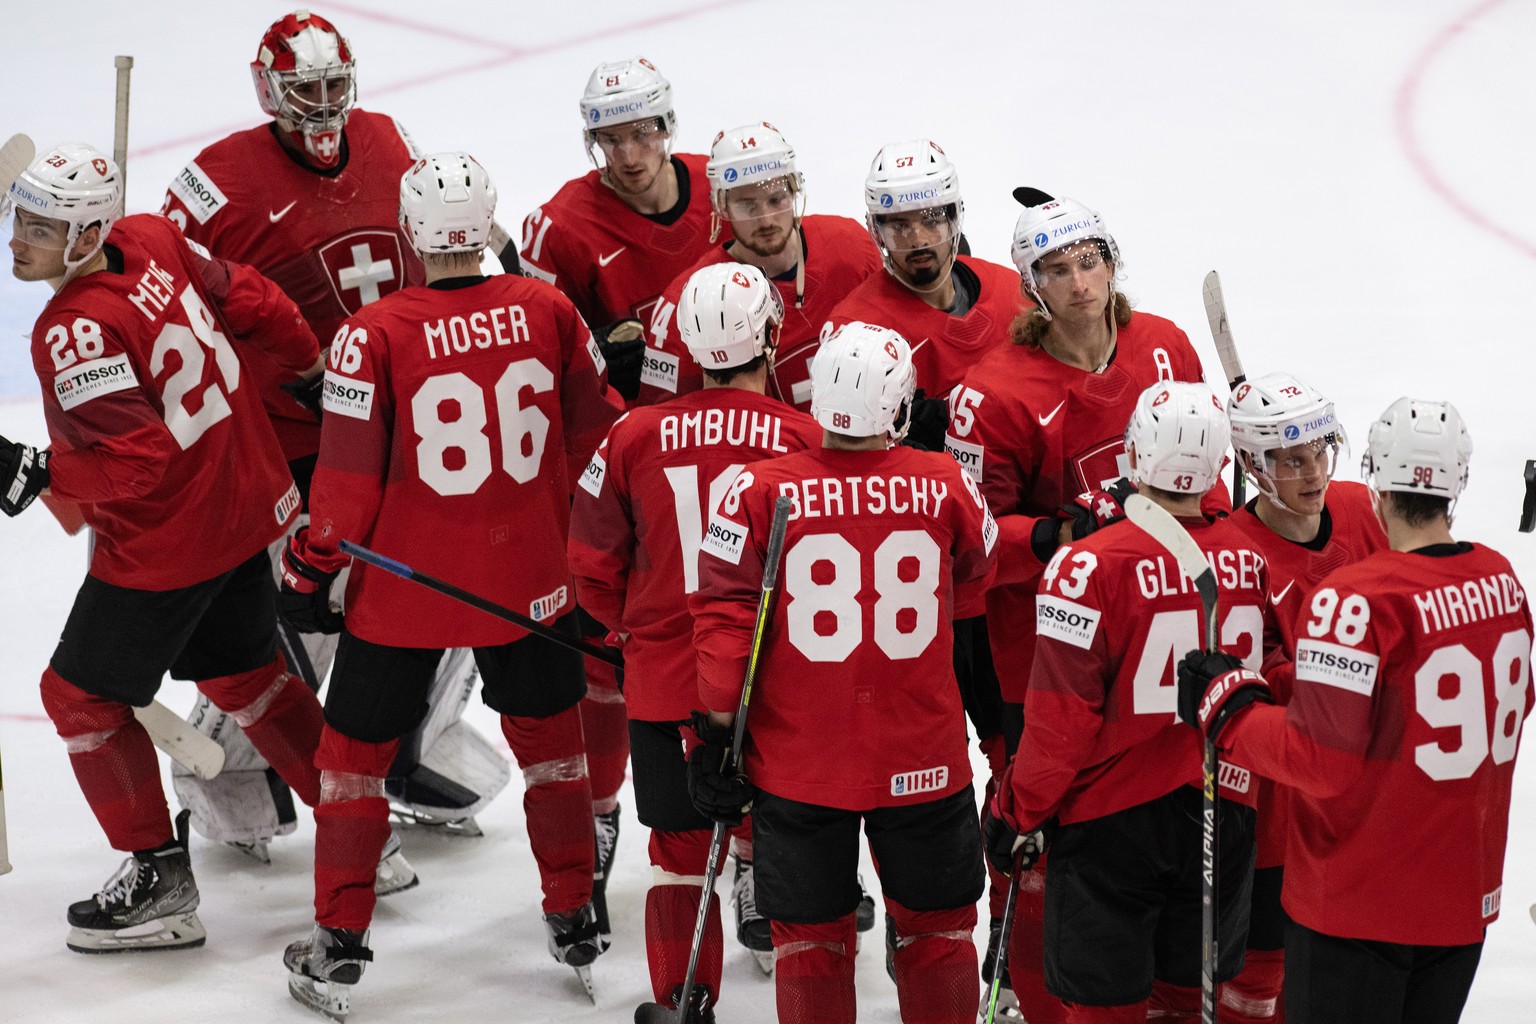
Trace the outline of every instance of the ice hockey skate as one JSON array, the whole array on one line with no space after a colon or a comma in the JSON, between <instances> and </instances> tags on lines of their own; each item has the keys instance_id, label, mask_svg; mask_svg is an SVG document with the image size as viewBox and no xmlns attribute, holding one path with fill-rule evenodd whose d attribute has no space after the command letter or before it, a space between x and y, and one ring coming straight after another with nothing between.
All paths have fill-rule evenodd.
<instances>
[{"instance_id":1,"label":"ice hockey skate","mask_svg":"<svg viewBox=\"0 0 1536 1024\"><path fill-rule=\"evenodd\" d=\"M367 945L369 932L331 929L316 924L310 938L289 944L282 956L289 973L288 986L293 999L333 1021L343 1022L350 1011L350 993L353 986L359 981L365 966L374 957Z\"/></svg>"},{"instance_id":2,"label":"ice hockey skate","mask_svg":"<svg viewBox=\"0 0 1536 1024\"><path fill-rule=\"evenodd\" d=\"M594 827L595 849L592 898L601 949L605 953L611 944L611 931L606 900L606 887L615 857L620 826L620 808L616 806L611 811L594 815Z\"/></svg>"},{"instance_id":3,"label":"ice hockey skate","mask_svg":"<svg viewBox=\"0 0 1536 1024\"><path fill-rule=\"evenodd\" d=\"M755 895L755 884L752 861L736 856L735 872L732 890L732 901L735 908L737 940L750 951L764 974L771 975L774 967L774 957L770 922L758 913Z\"/></svg>"},{"instance_id":4,"label":"ice hockey skate","mask_svg":"<svg viewBox=\"0 0 1536 1024\"><path fill-rule=\"evenodd\" d=\"M589 998L595 1005L596 1001L590 966L601 953L594 908L590 902L570 915L554 913L544 914L549 952L557 961L574 969Z\"/></svg>"},{"instance_id":5,"label":"ice hockey skate","mask_svg":"<svg viewBox=\"0 0 1536 1024\"><path fill-rule=\"evenodd\" d=\"M374 887L375 895L379 897L390 896L413 888L419 884L419 879L414 869L403 855L400 838L397 832L392 830L381 853L377 868Z\"/></svg>"},{"instance_id":6,"label":"ice hockey skate","mask_svg":"<svg viewBox=\"0 0 1536 1024\"><path fill-rule=\"evenodd\" d=\"M994 916L990 921L988 947L980 965L982 984L981 1000L978 1009L978 1021L985 1021L990 1001L990 988L999 945L1002 940L1001 932L1002 920ZM1017 997L1011 985L1006 958L1001 971L994 1021L1024 1022L1025 1018L1019 1006Z\"/></svg>"},{"instance_id":7,"label":"ice hockey skate","mask_svg":"<svg viewBox=\"0 0 1536 1024\"><path fill-rule=\"evenodd\" d=\"M189 812L183 810L176 819L176 837L153 850L139 851L128 857L95 897L70 905L67 918L72 929L67 939L67 947L77 952L92 954L196 947L204 945L206 934L196 912L200 897L191 869L187 845Z\"/></svg>"}]
</instances>

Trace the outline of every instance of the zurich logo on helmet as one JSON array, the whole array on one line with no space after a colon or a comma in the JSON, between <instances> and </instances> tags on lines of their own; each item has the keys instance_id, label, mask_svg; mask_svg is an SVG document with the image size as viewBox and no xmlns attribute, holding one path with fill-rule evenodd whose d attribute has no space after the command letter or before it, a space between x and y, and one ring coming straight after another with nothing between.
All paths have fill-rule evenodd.
<instances>
[{"instance_id":1,"label":"zurich logo on helmet","mask_svg":"<svg viewBox=\"0 0 1536 1024\"><path fill-rule=\"evenodd\" d=\"M590 111L590 120L595 123L599 121L601 117L601 113L597 108Z\"/></svg>"},{"instance_id":2,"label":"zurich logo on helmet","mask_svg":"<svg viewBox=\"0 0 1536 1024\"><path fill-rule=\"evenodd\" d=\"M1284 431L1284 435L1287 440L1296 440L1299 436L1300 432L1298 427L1293 424L1285 427Z\"/></svg>"},{"instance_id":3,"label":"zurich logo on helmet","mask_svg":"<svg viewBox=\"0 0 1536 1024\"><path fill-rule=\"evenodd\" d=\"M887 208L891 207L893 204L893 197L888 193L883 193L880 197L879 201L881 206Z\"/></svg>"},{"instance_id":4,"label":"zurich logo on helmet","mask_svg":"<svg viewBox=\"0 0 1536 1024\"><path fill-rule=\"evenodd\" d=\"M737 170L734 168L726 168L723 175L725 181L730 182L737 180L738 174Z\"/></svg>"},{"instance_id":5,"label":"zurich logo on helmet","mask_svg":"<svg viewBox=\"0 0 1536 1024\"><path fill-rule=\"evenodd\" d=\"M1033 240L1035 247L1043 247L1047 244L1049 239L1047 234L1043 232L1036 234Z\"/></svg>"}]
</instances>

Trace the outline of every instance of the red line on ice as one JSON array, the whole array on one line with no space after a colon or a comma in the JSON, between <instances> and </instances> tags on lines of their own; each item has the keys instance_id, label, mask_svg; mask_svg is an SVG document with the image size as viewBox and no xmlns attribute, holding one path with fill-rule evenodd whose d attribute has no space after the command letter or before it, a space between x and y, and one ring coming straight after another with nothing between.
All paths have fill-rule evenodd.
<instances>
[{"instance_id":1,"label":"red line on ice","mask_svg":"<svg viewBox=\"0 0 1536 1024\"><path fill-rule=\"evenodd\" d=\"M1415 60L1399 88L1395 105L1395 116L1397 135L1410 163L1431 189L1466 220L1504 241L1531 258L1536 259L1536 246L1486 215L1444 180L1423 150L1414 125L1415 108L1420 88L1430 68L1456 39L1478 21L1509 1L1487 0L1442 28Z\"/></svg>"}]
</instances>

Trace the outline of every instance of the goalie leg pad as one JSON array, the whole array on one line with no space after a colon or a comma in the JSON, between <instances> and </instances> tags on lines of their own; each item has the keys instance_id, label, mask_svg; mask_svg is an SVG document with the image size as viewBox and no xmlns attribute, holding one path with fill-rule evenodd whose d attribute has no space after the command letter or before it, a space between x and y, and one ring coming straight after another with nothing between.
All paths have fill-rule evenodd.
<instances>
[{"instance_id":1,"label":"goalie leg pad","mask_svg":"<svg viewBox=\"0 0 1536 1024\"><path fill-rule=\"evenodd\" d=\"M383 795L383 777L395 755L398 742L374 743L348 738L326 725L314 760L322 771L322 792L315 810L316 830L315 861L315 921L326 927L359 931L369 928L376 899L375 880L380 855L390 835L388 804Z\"/></svg>"},{"instance_id":2,"label":"goalie leg pad","mask_svg":"<svg viewBox=\"0 0 1536 1024\"><path fill-rule=\"evenodd\" d=\"M684 832L652 831L649 842L650 859L653 866L653 882L647 894L645 913L646 950L655 1001L667 1006L672 993L684 980L695 928L712 835L710 831L695 830ZM722 927L718 897L712 890L695 982L710 989L712 1006L719 999L723 957Z\"/></svg>"},{"instance_id":3,"label":"goalie leg pad","mask_svg":"<svg viewBox=\"0 0 1536 1024\"><path fill-rule=\"evenodd\" d=\"M887 898L887 912L894 923L896 935L894 961L895 978L902 1021L912 1024L936 1024L969 1019L975 1008L975 986L978 975L978 960L972 935L977 919L975 904L949 910L913 911Z\"/></svg>"},{"instance_id":4,"label":"goalie leg pad","mask_svg":"<svg viewBox=\"0 0 1536 1024\"><path fill-rule=\"evenodd\" d=\"M791 924L773 920L771 928L775 950L775 990L778 1020L787 1024L854 1024L856 1011L854 965L857 937L855 913L851 912L833 921L815 924Z\"/></svg>"},{"instance_id":5,"label":"goalie leg pad","mask_svg":"<svg viewBox=\"0 0 1536 1024\"><path fill-rule=\"evenodd\" d=\"M44 671L40 685L43 707L68 747L71 766L84 795L113 848L126 852L154 848L172 839L169 813L159 775L159 765L150 737L134 717L129 705L90 694L70 683L49 667Z\"/></svg>"},{"instance_id":6,"label":"goalie leg pad","mask_svg":"<svg viewBox=\"0 0 1536 1024\"><path fill-rule=\"evenodd\" d=\"M430 688L428 715L414 732L403 738L386 786L391 799L405 808L405 817L429 823L456 823L466 821L485 807L510 782L511 770L504 756L462 717L479 679L471 650L454 648L444 654Z\"/></svg>"},{"instance_id":7,"label":"goalie leg pad","mask_svg":"<svg viewBox=\"0 0 1536 1024\"><path fill-rule=\"evenodd\" d=\"M283 659L279 656L258 670L198 682L197 686L220 708L228 712L245 731L252 744L304 802L313 808L319 800L319 774L314 761L324 716L315 696L300 678L287 672Z\"/></svg>"},{"instance_id":8,"label":"goalie leg pad","mask_svg":"<svg viewBox=\"0 0 1536 1024\"><path fill-rule=\"evenodd\" d=\"M586 905L592 898L595 835L591 807L591 791L583 752L580 715L572 706L548 718L501 717L502 730L525 776L524 808L530 844L541 875L544 913L568 914Z\"/></svg>"},{"instance_id":9,"label":"goalie leg pad","mask_svg":"<svg viewBox=\"0 0 1536 1024\"><path fill-rule=\"evenodd\" d=\"M225 753L224 769L212 779L202 779L177 762L172 764L172 785L182 806L192 812L191 825L199 835L218 843L263 844L275 836L293 833L297 823L292 793L253 745L231 716L217 709L206 696L201 694L186 719L196 730L220 744Z\"/></svg>"}]
</instances>

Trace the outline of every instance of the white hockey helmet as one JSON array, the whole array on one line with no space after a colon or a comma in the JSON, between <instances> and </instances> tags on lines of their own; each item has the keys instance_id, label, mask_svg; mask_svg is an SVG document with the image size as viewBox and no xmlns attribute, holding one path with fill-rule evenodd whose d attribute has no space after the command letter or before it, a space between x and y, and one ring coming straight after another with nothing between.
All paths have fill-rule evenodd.
<instances>
[{"instance_id":1,"label":"white hockey helmet","mask_svg":"<svg viewBox=\"0 0 1536 1024\"><path fill-rule=\"evenodd\" d=\"M423 253L478 253L488 244L497 198L496 188L482 166L467 151L428 154L419 160L401 177L399 207L400 223L417 251Z\"/></svg>"},{"instance_id":2,"label":"white hockey helmet","mask_svg":"<svg viewBox=\"0 0 1536 1024\"><path fill-rule=\"evenodd\" d=\"M724 370L750 362L776 343L777 331L784 318L784 306L778 290L758 268L747 264L723 263L704 267L690 276L679 302L676 317L681 336L693 358L705 369Z\"/></svg>"},{"instance_id":3,"label":"white hockey helmet","mask_svg":"<svg viewBox=\"0 0 1536 1024\"><path fill-rule=\"evenodd\" d=\"M963 221L964 210L957 171L941 147L928 138L887 144L877 153L870 167L865 184L866 212L871 219L879 215L954 205L957 222Z\"/></svg>"},{"instance_id":4,"label":"white hockey helmet","mask_svg":"<svg viewBox=\"0 0 1536 1024\"><path fill-rule=\"evenodd\" d=\"M38 155L10 187L9 198L16 209L40 217L64 222L68 228L63 247L66 271L72 273L98 252L116 220L123 215L123 182L118 166L110 157L85 143L66 141ZM101 227L96 247L72 260L68 257L83 232L96 223Z\"/></svg>"},{"instance_id":5,"label":"white hockey helmet","mask_svg":"<svg viewBox=\"0 0 1536 1024\"><path fill-rule=\"evenodd\" d=\"M821 426L837 433L855 437L886 436L897 443L905 436L909 419L908 411L915 387L915 371L909 343L895 330L856 321L848 323L825 335L811 364L811 414Z\"/></svg>"},{"instance_id":6,"label":"white hockey helmet","mask_svg":"<svg viewBox=\"0 0 1536 1024\"><path fill-rule=\"evenodd\" d=\"M1378 492L1402 492L1427 494L1455 501L1467 482L1473 442L1460 414L1450 402L1419 400L1404 397L1394 401L1370 428L1366 452L1362 460L1362 474L1368 485Z\"/></svg>"},{"instance_id":7,"label":"white hockey helmet","mask_svg":"<svg viewBox=\"0 0 1536 1024\"><path fill-rule=\"evenodd\" d=\"M788 178L791 190L797 193L803 190L803 177L797 169L795 151L777 128L765 121L718 132L712 144L705 174L711 185L711 199L715 210L723 212L724 193L733 188L764 183L781 178Z\"/></svg>"},{"instance_id":8,"label":"white hockey helmet","mask_svg":"<svg viewBox=\"0 0 1536 1024\"><path fill-rule=\"evenodd\" d=\"M661 128L671 137L675 135L677 125L670 82L644 57L637 57L601 64L592 72L579 103L584 126L584 138L589 157L596 166L595 135L596 130L649 119L657 119Z\"/></svg>"},{"instance_id":9,"label":"white hockey helmet","mask_svg":"<svg viewBox=\"0 0 1536 1024\"><path fill-rule=\"evenodd\" d=\"M355 65L349 43L329 21L302 8L274 22L264 34L250 68L261 107L322 169L338 165L342 151L342 132L356 96Z\"/></svg>"},{"instance_id":10,"label":"white hockey helmet","mask_svg":"<svg viewBox=\"0 0 1536 1024\"><path fill-rule=\"evenodd\" d=\"M1216 484L1230 437L1229 420L1220 400L1205 383L1161 381L1141 392L1126 429L1126 450L1134 449L1134 464L1130 472L1132 481L1173 493L1203 494Z\"/></svg>"},{"instance_id":11,"label":"white hockey helmet","mask_svg":"<svg viewBox=\"0 0 1536 1024\"><path fill-rule=\"evenodd\" d=\"M1275 372L1244 382L1232 394L1227 404L1233 450L1247 455L1250 463L1272 481L1284 475L1275 458L1276 450L1314 444L1329 451L1328 476L1332 477L1339 451L1347 442L1332 401L1303 381L1289 373ZM1250 470L1248 474L1263 493L1273 501L1283 506L1274 489Z\"/></svg>"},{"instance_id":12,"label":"white hockey helmet","mask_svg":"<svg viewBox=\"0 0 1536 1024\"><path fill-rule=\"evenodd\" d=\"M1121 263L1118 247L1099 214L1078 201L1068 198L1048 200L1025 208L1016 223L1011 249L1012 259L1022 277L1031 299L1041 308L1045 308L1039 297L1040 280L1036 272L1038 261L1053 252L1089 240L1098 241L1102 258L1119 268ZM1020 188L1015 194L1031 192L1039 197L1045 194Z\"/></svg>"}]
</instances>

